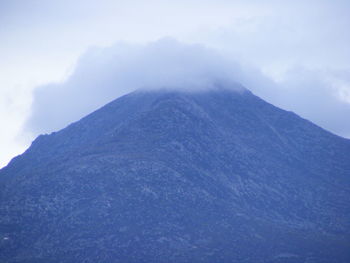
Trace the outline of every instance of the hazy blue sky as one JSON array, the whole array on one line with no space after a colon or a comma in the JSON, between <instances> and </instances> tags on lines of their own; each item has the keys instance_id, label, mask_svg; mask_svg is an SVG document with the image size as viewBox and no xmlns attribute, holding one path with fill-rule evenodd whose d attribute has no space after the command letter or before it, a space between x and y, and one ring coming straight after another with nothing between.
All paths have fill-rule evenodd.
<instances>
[{"instance_id":1,"label":"hazy blue sky","mask_svg":"<svg viewBox=\"0 0 350 263\"><path fill-rule=\"evenodd\" d=\"M168 1L154 0L141 1L75 0L0 0L0 116L3 127L0 131L0 166L4 165L15 155L21 153L38 133L50 131L61 127L133 88L150 85L164 85L201 86L215 78L224 78L228 81L239 80L259 96L283 108L291 110L340 135L350 137L350 15L350 2L339 0L280 1L274 0L211 1L205 0Z\"/></svg>"}]
</instances>

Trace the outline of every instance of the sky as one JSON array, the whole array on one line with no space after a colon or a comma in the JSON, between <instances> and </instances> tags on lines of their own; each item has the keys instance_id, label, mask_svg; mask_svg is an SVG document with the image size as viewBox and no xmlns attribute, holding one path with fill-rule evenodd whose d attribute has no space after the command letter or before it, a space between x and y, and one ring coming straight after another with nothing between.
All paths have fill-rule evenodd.
<instances>
[{"instance_id":1,"label":"sky","mask_svg":"<svg viewBox=\"0 0 350 263\"><path fill-rule=\"evenodd\" d=\"M170 1L154 0L123 1L115 0L0 0L0 116L2 127L0 131L0 167L5 165L15 156L23 152L40 133L49 133L64 127L119 96L138 88L156 86L179 86L186 89L198 88L209 85L218 79L229 82L238 81L267 101L284 109L293 111L301 116L338 135L350 138L350 15L350 2L343 0L296 0L292 1L262 0L185 0Z\"/></svg>"}]
</instances>

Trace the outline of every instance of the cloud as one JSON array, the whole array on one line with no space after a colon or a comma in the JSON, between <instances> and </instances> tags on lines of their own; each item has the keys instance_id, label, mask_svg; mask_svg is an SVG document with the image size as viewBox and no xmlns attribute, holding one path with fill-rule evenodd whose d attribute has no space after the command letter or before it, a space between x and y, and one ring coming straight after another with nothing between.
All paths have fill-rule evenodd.
<instances>
[{"instance_id":1,"label":"cloud","mask_svg":"<svg viewBox=\"0 0 350 263\"><path fill-rule=\"evenodd\" d=\"M120 43L107 48L91 48L79 59L73 72L63 83L54 83L43 86L35 90L31 116L28 121L26 126L33 134L47 133L60 129L116 98L133 90L143 88L174 88L186 90L195 90L209 88L219 82L229 84L238 82L266 100L284 109L291 110L325 128L343 136L350 136L350 124L347 119L350 114L350 105L339 89L339 83L350 83L346 72L312 70L301 67L295 67L288 70L278 82L274 81L252 66L241 65L233 59L218 52L200 45L182 43L170 38L164 38L157 41L142 45Z\"/></svg>"},{"instance_id":2,"label":"cloud","mask_svg":"<svg viewBox=\"0 0 350 263\"><path fill-rule=\"evenodd\" d=\"M181 43L171 38L164 38L158 41L143 45L133 45L120 43L107 48L91 48L79 59L75 69L69 78L61 83L54 83L43 86L35 90L32 108L32 114L26 126L35 134L57 130L80 118L110 101L133 90L143 88L176 88L186 90L196 90L210 87L218 81L223 82L232 82L247 79L247 74L236 62L226 59L214 51L199 45L193 45Z\"/></svg>"},{"instance_id":3,"label":"cloud","mask_svg":"<svg viewBox=\"0 0 350 263\"><path fill-rule=\"evenodd\" d=\"M4 149L0 155L0 167L8 162L10 157L25 150L30 141L21 130L30 110L33 91L40 85L61 80L84 51L93 46L105 47L121 41L141 44L145 46L125 45L125 60L130 61L126 54L138 54L135 49L141 54L146 47L145 43L169 36L187 43L198 43L214 49L224 55L225 61L230 60L229 56L243 64L254 65L257 70L244 66L244 74L239 76L243 83L258 95L282 107L292 110L326 128L341 135L350 137L350 128L347 120L350 89L349 70L350 51L349 47L350 4L349 0L311 0L279 1L237 0L233 1L185 0L172 1L156 0L138 1L99 0L51 1L29 0L0 1L0 39L7 39L0 42L0 115L6 128L0 131L0 148ZM34 107L42 107L38 101L52 97L51 92L67 102L67 105L74 105L70 100L78 100L76 96L91 101L91 107L86 103L84 110L80 102L77 107L52 111L51 105L47 105L47 114L41 117L59 115L52 119L41 119L33 108L33 116L27 123L27 129L32 130L34 137L40 132L48 132L62 127L126 91L126 87L119 85L114 92L110 92L110 97L88 91L90 86L84 90L73 88L73 81L69 80L64 83L49 84L34 93L35 100ZM105 49L94 49L97 53L91 60L93 65L100 53L107 53L124 45L119 45ZM301 79L297 73L291 74L298 68L305 76ZM82 58L79 63L79 67L84 68ZM89 98L88 94L95 94L97 98ZM321 87L319 92L313 92L317 87ZM259 70L263 71L268 77L261 74ZM60 113L67 115L64 119ZM323 114L317 113L318 108ZM71 88L66 87L70 82ZM297 79L292 80L292 75Z\"/></svg>"}]
</instances>

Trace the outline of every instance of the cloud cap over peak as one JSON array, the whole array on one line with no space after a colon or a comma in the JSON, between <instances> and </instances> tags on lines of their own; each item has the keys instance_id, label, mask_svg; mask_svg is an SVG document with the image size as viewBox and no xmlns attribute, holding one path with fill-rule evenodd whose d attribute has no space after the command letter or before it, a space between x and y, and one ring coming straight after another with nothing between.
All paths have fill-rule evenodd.
<instances>
[{"instance_id":1,"label":"cloud cap over peak","mask_svg":"<svg viewBox=\"0 0 350 263\"><path fill-rule=\"evenodd\" d=\"M247 78L247 73L235 62L225 58L215 51L201 45L181 43L172 38L163 38L157 41L142 45L119 43L107 48L91 48L81 56L70 76L63 83L53 83L40 87L35 91L31 116L26 126L34 133L50 132L64 127L73 121L77 120L85 115L119 96L137 89L174 89L186 91L196 91L209 89L218 85L224 85L228 87L237 87L237 83Z\"/></svg>"},{"instance_id":2,"label":"cloud cap over peak","mask_svg":"<svg viewBox=\"0 0 350 263\"><path fill-rule=\"evenodd\" d=\"M121 42L106 48L93 47L87 50L80 58L71 74L63 83L52 83L35 89L32 109L32 113L26 124L26 130L35 135L42 133L48 133L62 128L104 105L117 97L138 89L175 89L185 91L200 91L220 86L235 88L240 87L245 87L264 99L284 109L293 111L323 127L343 136L350 136L350 125L347 121L346 115L350 116L350 104L340 99L332 78L343 79L346 72L312 70L301 67L290 68L278 83L265 75L259 70L246 64L240 64L233 58L217 51L198 44L187 44L168 37L145 44L132 44Z\"/></svg>"}]
</instances>

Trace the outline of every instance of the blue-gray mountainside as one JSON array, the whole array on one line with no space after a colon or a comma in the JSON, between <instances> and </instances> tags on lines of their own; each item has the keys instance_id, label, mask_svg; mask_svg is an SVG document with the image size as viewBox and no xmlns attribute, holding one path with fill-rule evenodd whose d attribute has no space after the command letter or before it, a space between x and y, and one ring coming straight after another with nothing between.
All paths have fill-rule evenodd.
<instances>
[{"instance_id":1,"label":"blue-gray mountainside","mask_svg":"<svg viewBox=\"0 0 350 263\"><path fill-rule=\"evenodd\" d=\"M201 262L211 263L238 262L252 263L303 262L350 263L350 141L332 134L293 113L282 110L260 99L247 90L234 91L229 89L217 88L205 91L189 92L163 90L137 91L117 99L63 130L47 135L40 135L25 153L13 159L8 166L0 170L0 262L35 263L120 262L143 263L162 262L166 263Z\"/></svg>"}]
</instances>

